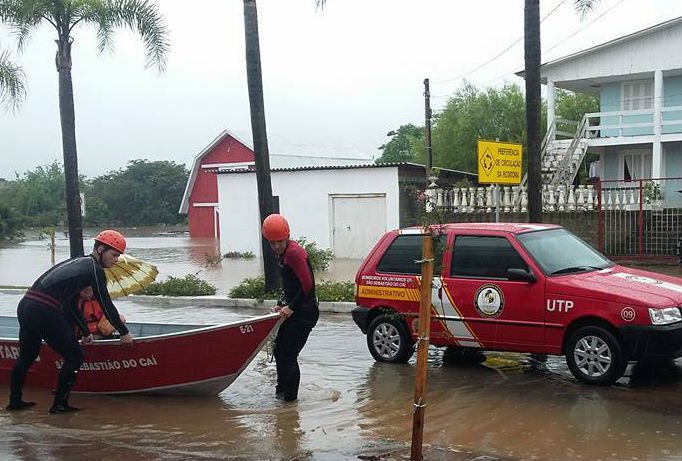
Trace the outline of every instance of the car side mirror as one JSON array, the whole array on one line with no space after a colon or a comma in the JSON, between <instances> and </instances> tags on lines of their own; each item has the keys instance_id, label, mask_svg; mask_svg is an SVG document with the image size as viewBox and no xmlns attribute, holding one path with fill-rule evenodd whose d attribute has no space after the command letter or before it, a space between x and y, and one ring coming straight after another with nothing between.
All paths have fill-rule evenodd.
<instances>
[{"instance_id":1,"label":"car side mirror","mask_svg":"<svg viewBox=\"0 0 682 461\"><path fill-rule=\"evenodd\" d=\"M506 275L509 280L516 281L524 281L530 283L536 282L537 280L535 276L530 272L524 269L518 268L511 268L507 270Z\"/></svg>"}]
</instances>

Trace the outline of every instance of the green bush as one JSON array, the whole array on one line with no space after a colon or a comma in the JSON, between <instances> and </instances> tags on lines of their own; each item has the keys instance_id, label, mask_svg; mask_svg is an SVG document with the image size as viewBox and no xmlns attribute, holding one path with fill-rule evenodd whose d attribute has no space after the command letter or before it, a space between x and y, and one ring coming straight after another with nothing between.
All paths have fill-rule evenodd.
<instances>
[{"instance_id":1,"label":"green bush","mask_svg":"<svg viewBox=\"0 0 682 461\"><path fill-rule=\"evenodd\" d=\"M216 287L192 274L189 274L182 278L169 277L169 279L161 282L155 282L148 286L141 294L150 295L181 296L192 296L213 295L217 292Z\"/></svg>"},{"instance_id":2,"label":"green bush","mask_svg":"<svg viewBox=\"0 0 682 461\"><path fill-rule=\"evenodd\" d=\"M247 278L242 281L239 285L230 290L229 295L232 298L256 299L260 300L267 299L279 299L279 293L265 293L265 284L263 276L256 276L258 277Z\"/></svg>"},{"instance_id":3,"label":"green bush","mask_svg":"<svg viewBox=\"0 0 682 461\"><path fill-rule=\"evenodd\" d=\"M222 256L222 257L226 259L237 259L241 258L246 259L251 259L255 258L255 254L253 252L249 251L243 252L234 251L230 251L226 253Z\"/></svg>"},{"instance_id":4,"label":"green bush","mask_svg":"<svg viewBox=\"0 0 682 461\"><path fill-rule=\"evenodd\" d=\"M220 264L222 258L219 253L208 254L210 253L205 253L205 266L208 267L214 267Z\"/></svg>"},{"instance_id":5,"label":"green bush","mask_svg":"<svg viewBox=\"0 0 682 461\"><path fill-rule=\"evenodd\" d=\"M354 283L349 281L342 282L324 281L316 284L316 293L320 301L332 302L354 302Z\"/></svg>"},{"instance_id":6,"label":"green bush","mask_svg":"<svg viewBox=\"0 0 682 461\"><path fill-rule=\"evenodd\" d=\"M345 301L352 302L354 299L354 286L353 282L340 282L324 281L316 284L316 291L319 301ZM229 291L230 298L241 298L262 300L265 299L279 299L279 293L264 293L264 279L261 275L257 277L249 278L244 280L236 287Z\"/></svg>"},{"instance_id":7,"label":"green bush","mask_svg":"<svg viewBox=\"0 0 682 461\"><path fill-rule=\"evenodd\" d=\"M22 235L22 229L24 224L18 215L15 210L3 203L0 203L0 241L5 240L12 240Z\"/></svg>"},{"instance_id":8,"label":"green bush","mask_svg":"<svg viewBox=\"0 0 682 461\"><path fill-rule=\"evenodd\" d=\"M314 272L322 272L328 269L330 263L334 258L334 254L332 249L320 249L314 241L308 241L306 237L301 237L296 240L306 251L312 268Z\"/></svg>"}]
</instances>

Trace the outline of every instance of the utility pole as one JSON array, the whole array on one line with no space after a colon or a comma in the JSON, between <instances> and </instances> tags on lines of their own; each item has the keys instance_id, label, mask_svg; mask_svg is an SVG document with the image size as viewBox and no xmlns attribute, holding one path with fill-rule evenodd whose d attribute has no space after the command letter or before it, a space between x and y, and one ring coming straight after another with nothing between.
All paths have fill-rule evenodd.
<instances>
[{"instance_id":1,"label":"utility pole","mask_svg":"<svg viewBox=\"0 0 682 461\"><path fill-rule=\"evenodd\" d=\"M432 153L431 130L431 124L432 112L430 106L430 94L429 79L425 77L424 82L425 113L425 138L426 160L426 177L431 178L432 162Z\"/></svg>"},{"instance_id":2,"label":"utility pole","mask_svg":"<svg viewBox=\"0 0 682 461\"><path fill-rule=\"evenodd\" d=\"M424 82L425 114L425 132L424 136L425 140L425 148L426 160L425 171L427 182L425 193L427 197L425 205L425 210L428 214L436 209L436 182L437 178L433 173L432 145L431 134L431 125L432 113L430 105L430 94L429 79L425 77Z\"/></svg>"}]
</instances>

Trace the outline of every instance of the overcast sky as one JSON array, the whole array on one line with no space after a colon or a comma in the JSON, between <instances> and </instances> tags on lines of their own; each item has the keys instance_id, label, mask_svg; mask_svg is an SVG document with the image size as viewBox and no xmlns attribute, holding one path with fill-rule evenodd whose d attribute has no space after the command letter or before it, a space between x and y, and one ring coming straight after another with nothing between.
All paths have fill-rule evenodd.
<instances>
[{"instance_id":1,"label":"overcast sky","mask_svg":"<svg viewBox=\"0 0 682 461\"><path fill-rule=\"evenodd\" d=\"M513 73L523 68L523 0L329 0L326 10L316 12L313 0L258 0L259 22L265 103L270 152L355 157L379 156L376 148L388 140L385 133L407 123L424 124L423 78L431 78L432 106L437 111L467 78L479 87L499 86L507 82L524 83ZM170 31L171 50L165 74L144 67L144 49L135 35L126 31L117 33L114 53L97 54L93 31L84 27L74 30L73 73L80 172L90 177L125 166L130 159L169 160L189 166L194 157L224 129L251 145L251 136L244 52L243 5L241 0L156 0ZM14 175L62 159L56 72L54 65L54 30L46 26L33 35L24 53L12 56L26 71L29 95L18 114L0 112L0 177L14 179ZM595 11L582 20L573 10L573 0L541 0L543 63L682 15L681 0L603 0ZM0 24L0 48L16 50L16 43L6 27Z\"/></svg>"}]
</instances>

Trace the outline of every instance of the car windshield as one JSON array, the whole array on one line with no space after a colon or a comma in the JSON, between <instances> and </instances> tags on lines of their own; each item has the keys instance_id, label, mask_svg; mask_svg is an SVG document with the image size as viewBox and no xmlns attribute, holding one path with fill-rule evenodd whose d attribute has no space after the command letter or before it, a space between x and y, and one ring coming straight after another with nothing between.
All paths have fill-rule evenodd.
<instances>
[{"instance_id":1,"label":"car windshield","mask_svg":"<svg viewBox=\"0 0 682 461\"><path fill-rule=\"evenodd\" d=\"M599 270L615 264L586 243L565 229L554 229L543 231L531 232L518 235L517 238L540 266L547 275L554 275Z\"/></svg>"}]
</instances>

